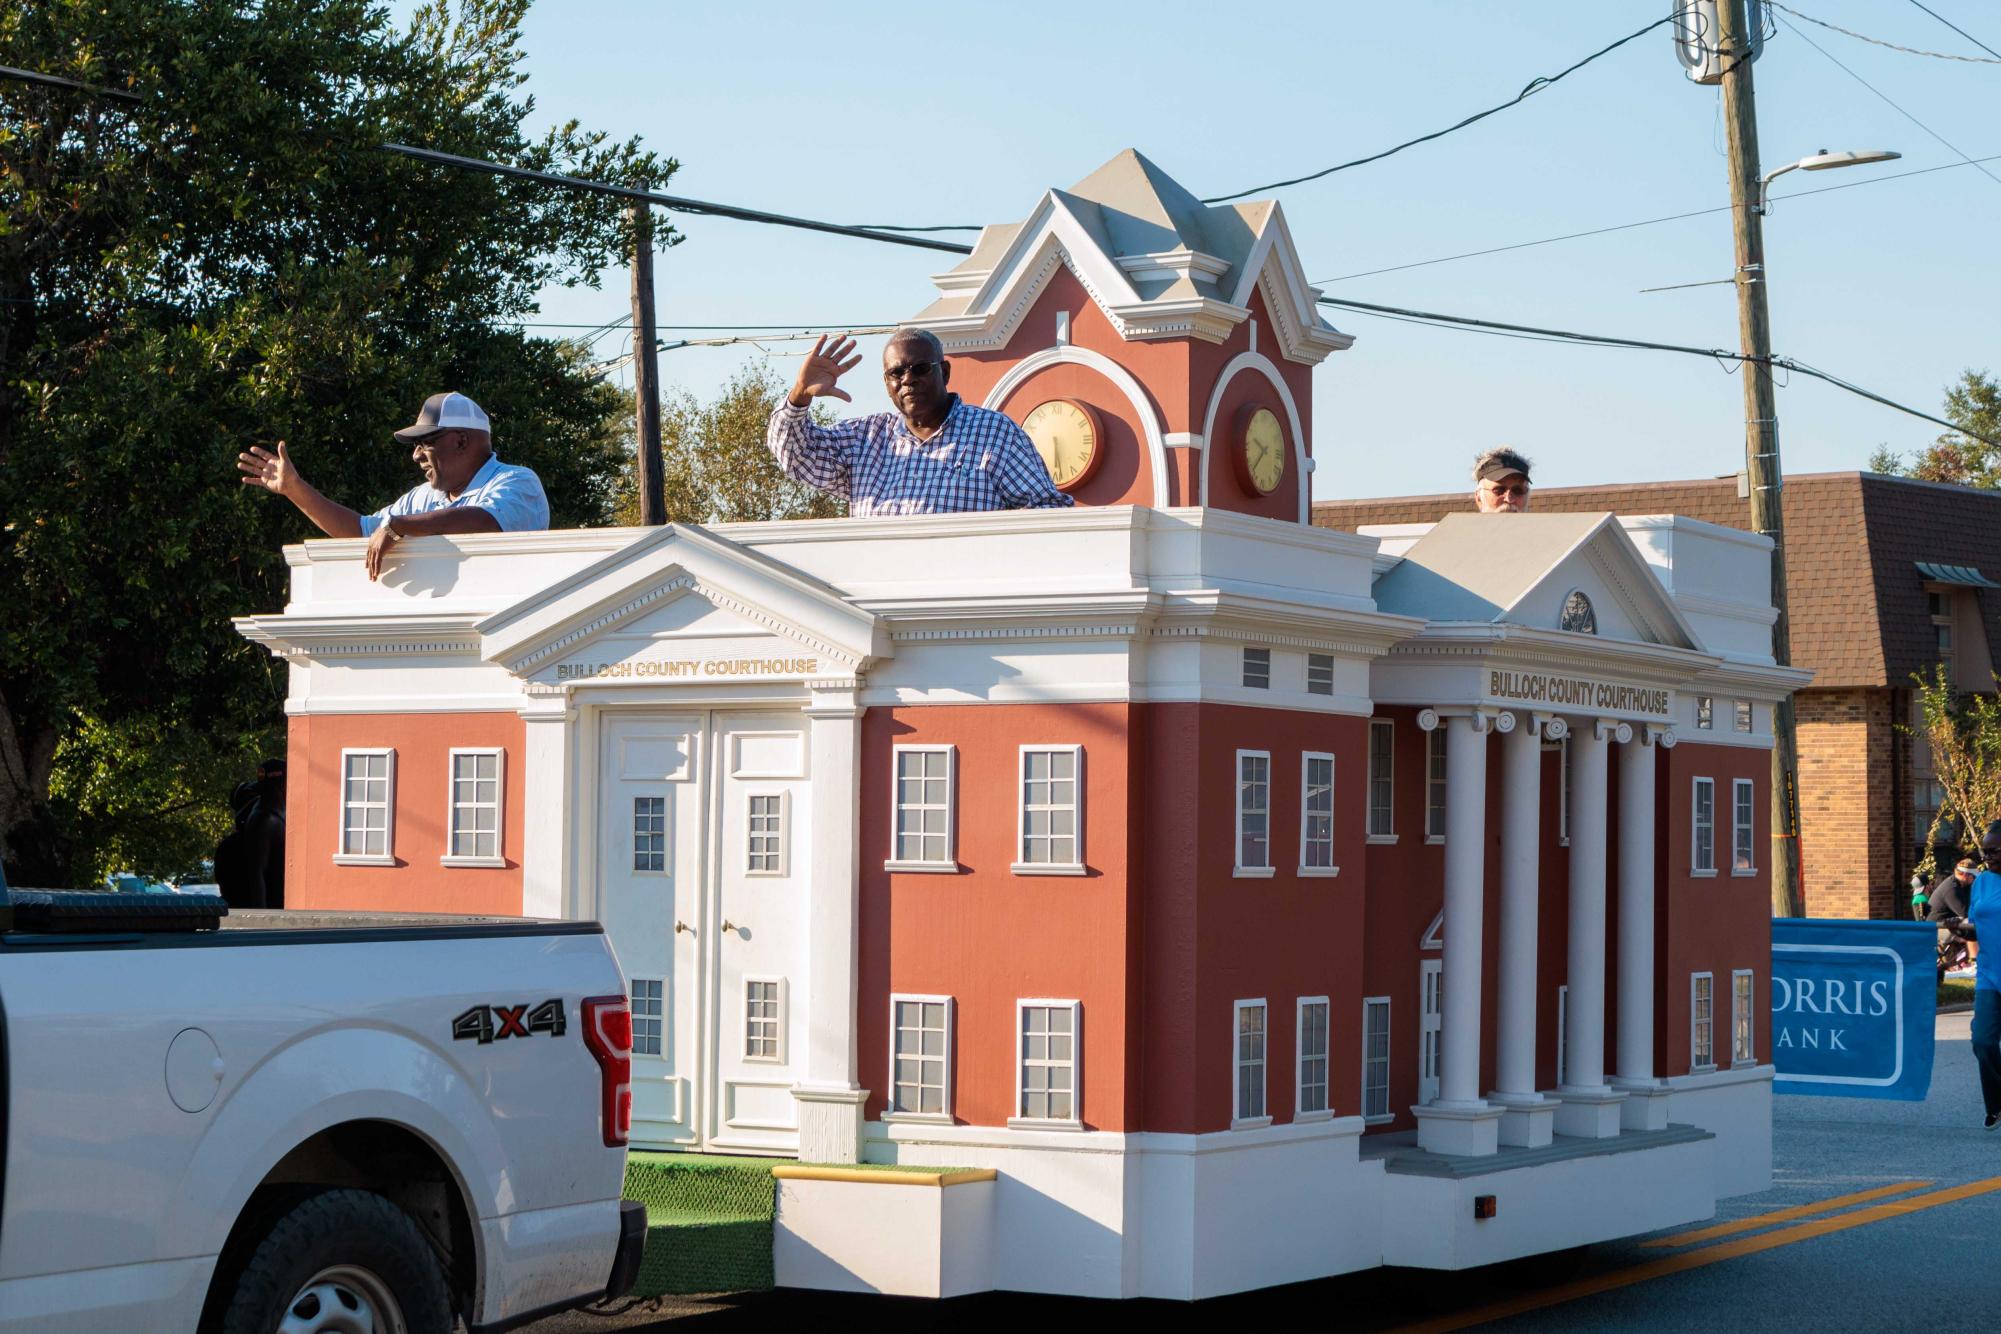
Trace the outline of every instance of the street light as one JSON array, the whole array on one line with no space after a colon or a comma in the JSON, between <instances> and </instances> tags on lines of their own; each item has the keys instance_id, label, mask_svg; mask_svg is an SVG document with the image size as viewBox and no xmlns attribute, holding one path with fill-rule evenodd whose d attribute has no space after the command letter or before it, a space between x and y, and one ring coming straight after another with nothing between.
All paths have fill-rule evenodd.
<instances>
[{"instance_id":1,"label":"street light","mask_svg":"<svg viewBox=\"0 0 2001 1334\"><path fill-rule=\"evenodd\" d=\"M1816 153L1770 172L1762 178L1757 209L1761 215L1769 212L1768 190L1770 185L1777 177L1794 170L1816 171L1893 160L1902 157L1899 152L1888 150L1854 150L1833 152L1823 149Z\"/></svg>"}]
</instances>

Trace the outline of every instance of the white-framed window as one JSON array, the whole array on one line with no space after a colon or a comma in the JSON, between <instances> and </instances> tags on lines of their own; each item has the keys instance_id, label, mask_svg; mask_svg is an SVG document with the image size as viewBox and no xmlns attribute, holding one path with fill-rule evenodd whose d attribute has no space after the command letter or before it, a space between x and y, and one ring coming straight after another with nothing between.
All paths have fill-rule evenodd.
<instances>
[{"instance_id":1,"label":"white-framed window","mask_svg":"<svg viewBox=\"0 0 2001 1334\"><path fill-rule=\"evenodd\" d=\"M1443 958L1420 959L1420 976L1418 1102L1427 1105L1439 1096L1442 1074Z\"/></svg>"},{"instance_id":2,"label":"white-framed window","mask_svg":"<svg viewBox=\"0 0 2001 1334\"><path fill-rule=\"evenodd\" d=\"M664 874L668 868L670 835L667 818L667 797L663 795L638 795L633 798L633 827L632 831L633 873Z\"/></svg>"},{"instance_id":3,"label":"white-framed window","mask_svg":"<svg viewBox=\"0 0 2001 1334\"><path fill-rule=\"evenodd\" d=\"M1692 1071L1706 1071L1715 1069L1713 1038L1713 975L1707 972L1691 973L1690 995L1691 1017L1690 1042L1690 1062Z\"/></svg>"},{"instance_id":4,"label":"white-framed window","mask_svg":"<svg viewBox=\"0 0 2001 1334\"><path fill-rule=\"evenodd\" d=\"M891 997L890 1099L886 1115L890 1119L916 1119L948 1122L952 1120L951 1081L951 1057L954 1004L952 996L897 994Z\"/></svg>"},{"instance_id":5,"label":"white-framed window","mask_svg":"<svg viewBox=\"0 0 2001 1334\"><path fill-rule=\"evenodd\" d=\"M788 793L782 790L777 792L747 792L746 859L745 874L756 876L785 876L788 871L788 826L789 806Z\"/></svg>"},{"instance_id":6,"label":"white-framed window","mask_svg":"<svg viewBox=\"0 0 2001 1334\"><path fill-rule=\"evenodd\" d=\"M1753 703L1746 700L1735 700L1734 705L1734 730L1740 733L1751 733L1754 729Z\"/></svg>"},{"instance_id":7,"label":"white-framed window","mask_svg":"<svg viewBox=\"0 0 2001 1334\"><path fill-rule=\"evenodd\" d=\"M1270 820L1271 760L1269 752L1240 750L1236 754L1236 856L1235 873L1240 876L1271 876L1274 872L1270 855Z\"/></svg>"},{"instance_id":8,"label":"white-framed window","mask_svg":"<svg viewBox=\"0 0 2001 1334\"><path fill-rule=\"evenodd\" d=\"M1714 702L1713 696L1700 695L1695 698L1695 727L1704 730L1713 730Z\"/></svg>"},{"instance_id":9,"label":"white-framed window","mask_svg":"<svg viewBox=\"0 0 2001 1334\"><path fill-rule=\"evenodd\" d=\"M1715 783L1713 778L1697 777L1693 779L1691 870L1694 875L1714 875L1716 870L1715 851Z\"/></svg>"},{"instance_id":10,"label":"white-framed window","mask_svg":"<svg viewBox=\"0 0 2001 1334\"><path fill-rule=\"evenodd\" d=\"M1299 874L1309 876L1331 876L1339 873L1334 856L1334 785L1335 757L1330 753L1308 751L1302 755L1302 782Z\"/></svg>"},{"instance_id":11,"label":"white-framed window","mask_svg":"<svg viewBox=\"0 0 2001 1334\"><path fill-rule=\"evenodd\" d=\"M664 1047L664 1015L665 979L635 978L630 981L632 1036L632 1055L661 1057Z\"/></svg>"},{"instance_id":12,"label":"white-framed window","mask_svg":"<svg viewBox=\"0 0 2001 1334\"><path fill-rule=\"evenodd\" d=\"M1081 1128L1081 1003L1074 1000L1033 999L1017 1001L1017 1087L1015 1113L1009 1124L1037 1128Z\"/></svg>"},{"instance_id":13,"label":"white-framed window","mask_svg":"<svg viewBox=\"0 0 2001 1334\"><path fill-rule=\"evenodd\" d=\"M902 745L893 747L893 772L891 854L884 868L894 871L957 871L954 843L954 805L956 793L956 747L948 745Z\"/></svg>"},{"instance_id":14,"label":"white-framed window","mask_svg":"<svg viewBox=\"0 0 2001 1334\"><path fill-rule=\"evenodd\" d=\"M1734 970L1732 974L1732 1065L1754 1063L1754 1013L1752 1008L1754 996L1754 970Z\"/></svg>"},{"instance_id":15,"label":"white-framed window","mask_svg":"<svg viewBox=\"0 0 2001 1334\"><path fill-rule=\"evenodd\" d=\"M1242 652L1241 682L1244 687L1256 689L1269 689L1271 684L1271 649L1264 647L1245 647Z\"/></svg>"},{"instance_id":16,"label":"white-framed window","mask_svg":"<svg viewBox=\"0 0 2001 1334\"><path fill-rule=\"evenodd\" d=\"M1329 1032L1330 998L1325 996L1298 998L1295 1031L1297 1086L1294 1121L1318 1119L1331 1115L1329 1080Z\"/></svg>"},{"instance_id":17,"label":"white-framed window","mask_svg":"<svg viewBox=\"0 0 2001 1334\"><path fill-rule=\"evenodd\" d=\"M1234 1046L1235 1097L1232 1129L1258 1128L1271 1123L1267 1103L1267 1005L1264 999L1235 1001Z\"/></svg>"},{"instance_id":18,"label":"white-framed window","mask_svg":"<svg viewBox=\"0 0 2001 1334\"><path fill-rule=\"evenodd\" d=\"M782 977L745 977L744 982L744 1036L743 1059L747 1061L781 1063L785 1062L785 1033L786 983Z\"/></svg>"},{"instance_id":19,"label":"white-framed window","mask_svg":"<svg viewBox=\"0 0 2001 1334\"><path fill-rule=\"evenodd\" d=\"M1557 1082L1560 1087L1567 1082L1567 1004L1568 988L1567 984L1560 984L1557 990L1556 1071Z\"/></svg>"},{"instance_id":20,"label":"white-framed window","mask_svg":"<svg viewBox=\"0 0 2001 1334\"><path fill-rule=\"evenodd\" d=\"M1732 875L1755 875L1755 785L1752 779L1733 779Z\"/></svg>"},{"instance_id":21,"label":"white-framed window","mask_svg":"<svg viewBox=\"0 0 2001 1334\"><path fill-rule=\"evenodd\" d=\"M1927 590L1929 613L1934 630L1936 654L1939 662L1947 666L1949 675L1954 667L1954 612L1953 597L1948 591L1936 588Z\"/></svg>"},{"instance_id":22,"label":"white-framed window","mask_svg":"<svg viewBox=\"0 0 2001 1334\"><path fill-rule=\"evenodd\" d=\"M1017 862L1011 867L1016 874L1083 874L1082 841L1082 747L1077 745L1057 746L1023 746L1020 750Z\"/></svg>"},{"instance_id":23,"label":"white-framed window","mask_svg":"<svg viewBox=\"0 0 2001 1334\"><path fill-rule=\"evenodd\" d=\"M1380 1123L1394 1120L1389 1104L1391 998L1387 996L1366 997L1363 1002L1361 1096L1365 1123Z\"/></svg>"},{"instance_id":24,"label":"white-framed window","mask_svg":"<svg viewBox=\"0 0 2001 1334\"><path fill-rule=\"evenodd\" d=\"M396 751L392 748L342 749L342 786L335 863L351 865L393 865L395 767Z\"/></svg>"},{"instance_id":25,"label":"white-framed window","mask_svg":"<svg viewBox=\"0 0 2001 1334\"><path fill-rule=\"evenodd\" d=\"M1309 694L1331 696L1334 692L1334 659L1332 654L1308 653L1306 657L1306 689Z\"/></svg>"},{"instance_id":26,"label":"white-framed window","mask_svg":"<svg viewBox=\"0 0 2001 1334\"><path fill-rule=\"evenodd\" d=\"M507 865L502 855L502 822L505 758L504 749L453 749L449 751L447 850L440 863L446 866L499 867Z\"/></svg>"},{"instance_id":27,"label":"white-framed window","mask_svg":"<svg viewBox=\"0 0 2001 1334\"><path fill-rule=\"evenodd\" d=\"M1394 776L1394 719L1372 719L1369 725L1368 798L1366 836L1371 842L1395 842L1393 814Z\"/></svg>"},{"instance_id":28,"label":"white-framed window","mask_svg":"<svg viewBox=\"0 0 2001 1334\"><path fill-rule=\"evenodd\" d=\"M1447 767L1447 752L1446 727L1442 724L1427 734L1427 758L1425 836L1428 843L1443 842L1446 828Z\"/></svg>"}]
</instances>

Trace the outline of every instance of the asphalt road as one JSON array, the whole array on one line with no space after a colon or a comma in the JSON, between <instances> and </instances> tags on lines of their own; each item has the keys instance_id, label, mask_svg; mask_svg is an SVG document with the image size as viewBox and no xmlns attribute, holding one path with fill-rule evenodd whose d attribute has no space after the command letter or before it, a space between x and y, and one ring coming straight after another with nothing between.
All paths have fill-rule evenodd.
<instances>
[{"instance_id":1,"label":"asphalt road","mask_svg":"<svg viewBox=\"0 0 2001 1334\"><path fill-rule=\"evenodd\" d=\"M1453 1275L1385 1270L1187 1305L1153 1302L1110 1304L1000 1293L940 1303L823 1294L779 1293L715 1299L683 1299L611 1318L579 1313L535 1324L531 1334L662 1331L682 1333L835 1323L877 1331L1025 1325L1031 1321L1142 1321L1154 1328L1241 1326L1286 1329L1447 1329L1479 1324L1498 1331L1703 1331L1810 1326L1816 1334L1951 1327L1996 1328L2001 1298L2001 1188L1974 1189L1952 1199L1955 1187L2001 1187L2001 1130L1986 1133L1968 1036L1969 1014L1940 1016L1932 1089L1925 1103L1786 1096L1775 1099L1774 1186L1768 1193L1722 1201L1716 1222L1723 1223L1874 1191L1888 1192L1766 1227L1670 1246L1646 1246L1647 1237L1604 1244L1551 1264Z\"/></svg>"}]
</instances>

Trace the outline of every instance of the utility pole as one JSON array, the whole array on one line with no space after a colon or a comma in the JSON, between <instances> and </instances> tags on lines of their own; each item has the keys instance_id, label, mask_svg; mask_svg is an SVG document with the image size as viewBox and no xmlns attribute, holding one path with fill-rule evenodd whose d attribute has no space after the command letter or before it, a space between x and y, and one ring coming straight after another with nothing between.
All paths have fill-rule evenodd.
<instances>
[{"instance_id":1,"label":"utility pole","mask_svg":"<svg viewBox=\"0 0 2001 1334\"><path fill-rule=\"evenodd\" d=\"M1727 134L1741 346L1745 357L1741 366L1746 415L1746 469L1753 530L1772 538L1771 599L1778 615L1773 627L1773 654L1778 665L1790 664L1790 633L1780 458L1770 359L1771 352L1762 230L1761 177L1756 125L1751 32L1743 0L1720 0L1717 5L1722 104ZM1794 711L1790 695L1774 707L1771 800L1772 846L1772 908L1775 916L1803 917L1797 818L1797 742Z\"/></svg>"},{"instance_id":2,"label":"utility pole","mask_svg":"<svg viewBox=\"0 0 2001 1334\"><path fill-rule=\"evenodd\" d=\"M665 524L663 465L660 438L660 408L657 363L652 246L651 204L637 202L630 209L633 230L632 293L633 356L637 455L637 481L640 503L640 522L648 527Z\"/></svg>"}]
</instances>

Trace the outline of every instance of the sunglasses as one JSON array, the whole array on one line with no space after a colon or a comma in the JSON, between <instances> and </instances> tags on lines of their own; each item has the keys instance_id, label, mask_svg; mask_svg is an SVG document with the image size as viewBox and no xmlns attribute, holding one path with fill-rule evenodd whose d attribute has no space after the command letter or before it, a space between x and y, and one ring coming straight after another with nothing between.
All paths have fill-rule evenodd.
<instances>
[{"instance_id":1,"label":"sunglasses","mask_svg":"<svg viewBox=\"0 0 2001 1334\"><path fill-rule=\"evenodd\" d=\"M1509 485L1491 482L1486 483L1491 489L1492 493L1500 496L1525 497L1530 493L1530 484L1520 482Z\"/></svg>"},{"instance_id":2,"label":"sunglasses","mask_svg":"<svg viewBox=\"0 0 2001 1334\"><path fill-rule=\"evenodd\" d=\"M887 367L883 371L885 380L894 382L925 377L940 364L935 361L922 361Z\"/></svg>"}]
</instances>

